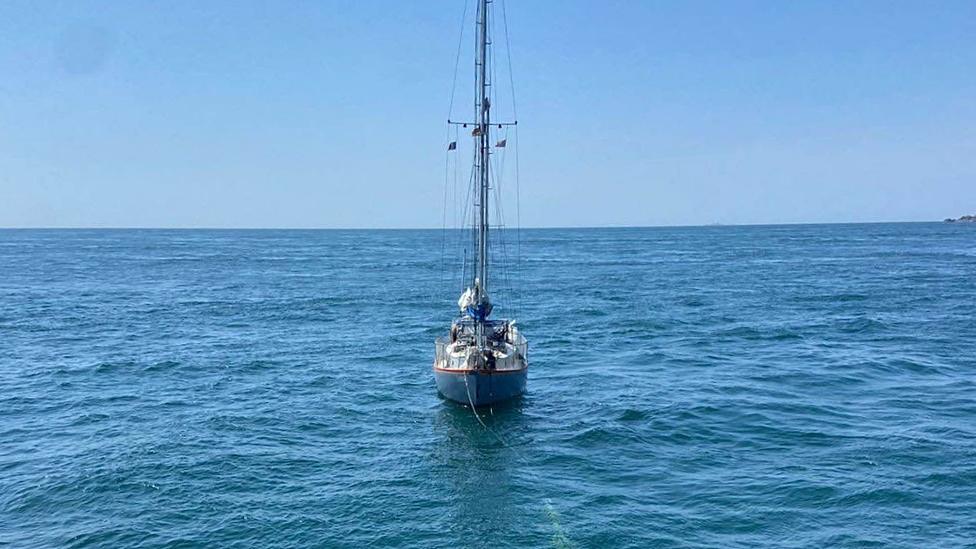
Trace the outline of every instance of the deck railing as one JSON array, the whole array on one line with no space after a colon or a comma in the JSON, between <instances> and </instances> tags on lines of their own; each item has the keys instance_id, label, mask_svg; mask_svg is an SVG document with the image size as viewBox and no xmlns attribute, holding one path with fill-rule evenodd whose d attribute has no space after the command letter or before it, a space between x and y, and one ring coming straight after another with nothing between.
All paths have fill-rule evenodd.
<instances>
[{"instance_id":1,"label":"deck railing","mask_svg":"<svg viewBox=\"0 0 976 549\"><path fill-rule=\"evenodd\" d=\"M446 350L447 346L451 343L448 337L444 336L438 337L435 341L435 361L439 363L445 359L447 351Z\"/></svg>"},{"instance_id":2,"label":"deck railing","mask_svg":"<svg viewBox=\"0 0 976 549\"><path fill-rule=\"evenodd\" d=\"M516 350L517 355L524 360L528 360L527 359L528 344L526 338L519 333L516 338L515 342L513 344Z\"/></svg>"},{"instance_id":3,"label":"deck railing","mask_svg":"<svg viewBox=\"0 0 976 549\"><path fill-rule=\"evenodd\" d=\"M449 337L445 336L440 336L435 341L435 361L441 362L447 358L447 348L451 343ZM516 340L512 345L515 347L516 353L519 356L524 360L527 360L528 344L524 336L518 333Z\"/></svg>"}]
</instances>

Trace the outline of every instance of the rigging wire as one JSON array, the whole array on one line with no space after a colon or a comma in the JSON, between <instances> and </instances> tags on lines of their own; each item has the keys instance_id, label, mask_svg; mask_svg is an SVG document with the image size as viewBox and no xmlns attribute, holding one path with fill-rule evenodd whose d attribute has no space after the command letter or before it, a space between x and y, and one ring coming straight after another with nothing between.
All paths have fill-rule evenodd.
<instances>
[{"instance_id":1,"label":"rigging wire","mask_svg":"<svg viewBox=\"0 0 976 549\"><path fill-rule=\"evenodd\" d=\"M501 261L497 262L502 266L496 270L500 273L502 283L499 287L499 294L504 296L504 292L511 292L511 281L507 268L508 262L507 249L504 234L504 218L501 201L502 178L503 174L500 167L501 160L496 157L494 161L496 169L489 175L494 177L494 184L492 188L495 198L494 203L495 215L498 220L496 235L496 240L497 244L492 244L492 250L495 254L497 260L500 249L501 257Z\"/></svg>"},{"instance_id":2,"label":"rigging wire","mask_svg":"<svg viewBox=\"0 0 976 549\"><path fill-rule=\"evenodd\" d=\"M518 129L517 124L514 129L515 143L515 178L516 200L516 292L517 310L520 315L522 311L522 288L523 284L522 271L521 248L520 198L519 156Z\"/></svg>"},{"instance_id":3,"label":"rigging wire","mask_svg":"<svg viewBox=\"0 0 976 549\"><path fill-rule=\"evenodd\" d=\"M464 206L462 212L461 221L462 225L467 225L469 208L470 209L473 225L473 218L474 214L473 207L473 202L474 194L476 189L475 184L475 170L472 169L469 177L468 194L468 198L463 200ZM465 271L467 267L467 248L464 242L466 236L464 230L458 230L458 247L463 250L464 259L462 265L461 290L464 291L465 277Z\"/></svg>"},{"instance_id":4,"label":"rigging wire","mask_svg":"<svg viewBox=\"0 0 976 549\"><path fill-rule=\"evenodd\" d=\"M504 29L508 69L512 102L513 117L516 122L513 133L515 138L515 150L514 154L515 158L516 220L516 290L517 312L521 314L522 306L522 286L523 286L521 253L520 188L518 130L517 120L518 122L516 95L514 83L514 74L512 66L510 41L507 20L506 0L501 0L503 25Z\"/></svg>"},{"instance_id":5,"label":"rigging wire","mask_svg":"<svg viewBox=\"0 0 976 549\"><path fill-rule=\"evenodd\" d=\"M507 174L505 170L508 147L507 143L499 155L497 147L493 147L495 157L493 164L493 174L495 178L494 194L495 200L495 213L498 219L497 246L492 245L496 252L500 251L503 267L500 272L508 303L513 303L513 311L516 317L521 313L521 294L512 283L512 274L509 268L509 252L511 235L507 229L503 197L504 193L503 184ZM491 63L492 91L494 104L498 107L501 90L494 85L498 82L498 66L495 62L498 56L492 47ZM509 81L513 84L511 65L511 55L508 36L507 19L503 12L503 23L506 39L506 55L508 59ZM507 124L503 132L500 126L495 140L508 140L509 134L509 128ZM519 235L520 220L516 219L516 249L520 248ZM516 111L514 103L514 85L511 89L513 119L517 122ZM520 281L520 268L518 264L519 258L517 254L516 259L516 282ZM496 20L495 10L491 10L489 14L491 18L490 25L494 28Z\"/></svg>"},{"instance_id":6,"label":"rigging wire","mask_svg":"<svg viewBox=\"0 0 976 549\"><path fill-rule=\"evenodd\" d=\"M512 280L508 267L509 263L508 248L508 237L505 230L506 226L504 222L505 218L503 196L503 185L505 173L504 168L507 155L507 147L504 147L501 153L497 153L497 147L494 161L495 169L493 173L495 184L493 188L495 200L494 201L495 213L498 223L497 240L498 244L496 248L501 254L501 264L504 268L498 269L502 276L503 290L508 293L507 297L514 297L515 292L512 286ZM507 140L507 128L503 137ZM501 131L498 137L502 138Z\"/></svg>"},{"instance_id":7,"label":"rigging wire","mask_svg":"<svg viewBox=\"0 0 976 549\"><path fill-rule=\"evenodd\" d=\"M468 4L468 0L465 0L463 7L459 34L456 51L454 67L447 119L449 120L453 115L453 111L463 39L465 33ZM442 273L442 286L444 286L443 278L447 276L447 268L445 268L445 250L448 237L447 228L447 205L448 183L450 176L450 161L451 151L447 149L445 165L445 182L443 206L442 227L441 258L440 262ZM452 209L455 227L457 227L457 186L459 161L455 157L453 184L453 199L454 205ZM448 124L447 144L451 142L451 125ZM454 128L454 142L458 141L456 128Z\"/></svg>"},{"instance_id":8,"label":"rigging wire","mask_svg":"<svg viewBox=\"0 0 976 549\"><path fill-rule=\"evenodd\" d=\"M442 210L442 221L441 242L440 265L442 274L441 279L441 286L445 288L446 284L445 278L447 274L446 264L444 259L445 255L447 236L447 201L449 185L449 181L451 172L450 168L451 150L445 150L445 175ZM448 124L447 133L447 139L450 143L451 132L451 128Z\"/></svg>"},{"instance_id":9,"label":"rigging wire","mask_svg":"<svg viewBox=\"0 0 976 549\"><path fill-rule=\"evenodd\" d=\"M488 175L493 176L495 183L492 187L494 198L494 208L497 221L496 244L492 246L496 249L496 259L498 249L502 249L502 257L500 262L501 268L495 270L501 274L501 296L507 290L510 282L508 278L507 259L504 254L505 244L505 236L503 231L504 221L499 205L501 201L501 187L504 174L499 165L499 160L497 152L497 147L493 147L489 140L488 145L494 157L494 171ZM493 105L499 105L498 94L495 84L497 80L497 73L495 49L493 46L490 50L489 66L491 78L490 85L491 100ZM491 9L488 13L490 28L495 29L495 10ZM501 132L499 131L495 138L497 140Z\"/></svg>"},{"instance_id":10,"label":"rigging wire","mask_svg":"<svg viewBox=\"0 0 976 549\"><path fill-rule=\"evenodd\" d=\"M455 149L455 154L454 171L452 185L452 200L453 228L454 232L460 232L459 220L460 200L458 193L458 184L460 175L459 171L461 162L459 149ZM452 276L459 277L463 281L463 273L459 273L457 248L455 246L455 256L452 262ZM456 144L459 140L459 134L456 124L453 128L454 133L453 140ZM466 259L467 258L462 258L462 262Z\"/></svg>"},{"instance_id":11,"label":"rigging wire","mask_svg":"<svg viewBox=\"0 0 976 549\"><path fill-rule=\"evenodd\" d=\"M459 36L454 67L454 73L452 81L452 84L449 107L448 118L449 120L453 114L453 107L455 96L458 70L459 68L459 63L463 40L467 10L469 1L465 0L462 15L460 28L461 28Z\"/></svg>"},{"instance_id":12,"label":"rigging wire","mask_svg":"<svg viewBox=\"0 0 976 549\"><path fill-rule=\"evenodd\" d=\"M517 122L518 119L515 96L514 76L513 74L511 58L511 52L508 26L507 21L506 4L505 0L501 0L504 31L505 35L506 51L509 73L510 86L512 101L513 116Z\"/></svg>"}]
</instances>

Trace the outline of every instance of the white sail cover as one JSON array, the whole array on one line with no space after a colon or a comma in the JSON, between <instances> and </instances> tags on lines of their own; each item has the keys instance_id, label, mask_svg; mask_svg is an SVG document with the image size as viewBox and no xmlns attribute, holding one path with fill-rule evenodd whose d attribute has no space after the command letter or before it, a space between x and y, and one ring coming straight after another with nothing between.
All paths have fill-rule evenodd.
<instances>
[{"instance_id":1,"label":"white sail cover","mask_svg":"<svg viewBox=\"0 0 976 549\"><path fill-rule=\"evenodd\" d=\"M472 288L468 288L463 292L458 301L459 309L463 312L469 307L475 307L475 290Z\"/></svg>"},{"instance_id":2,"label":"white sail cover","mask_svg":"<svg viewBox=\"0 0 976 549\"><path fill-rule=\"evenodd\" d=\"M474 287L466 289L459 298L458 303L461 314L467 313L471 316L485 318L490 312L493 307L487 294L480 291L480 281L476 279ZM480 300L477 298L480 292Z\"/></svg>"}]
</instances>

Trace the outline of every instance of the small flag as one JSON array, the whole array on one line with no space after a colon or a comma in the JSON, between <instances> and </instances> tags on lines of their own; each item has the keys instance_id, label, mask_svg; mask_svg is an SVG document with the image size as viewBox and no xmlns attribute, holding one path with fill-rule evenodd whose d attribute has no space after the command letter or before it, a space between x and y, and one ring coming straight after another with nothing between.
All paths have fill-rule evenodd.
<instances>
[{"instance_id":1,"label":"small flag","mask_svg":"<svg viewBox=\"0 0 976 549\"><path fill-rule=\"evenodd\" d=\"M456 150L457 146L457 142L455 141L453 141L449 143L447 151L448 150L449 151Z\"/></svg>"},{"instance_id":2,"label":"small flag","mask_svg":"<svg viewBox=\"0 0 976 549\"><path fill-rule=\"evenodd\" d=\"M497 147L495 148L502 148L506 147L507 141L507 139L502 139L497 142L495 146Z\"/></svg>"},{"instance_id":3,"label":"small flag","mask_svg":"<svg viewBox=\"0 0 976 549\"><path fill-rule=\"evenodd\" d=\"M472 132L472 136L478 136L482 135L482 129L480 125L474 128Z\"/></svg>"}]
</instances>

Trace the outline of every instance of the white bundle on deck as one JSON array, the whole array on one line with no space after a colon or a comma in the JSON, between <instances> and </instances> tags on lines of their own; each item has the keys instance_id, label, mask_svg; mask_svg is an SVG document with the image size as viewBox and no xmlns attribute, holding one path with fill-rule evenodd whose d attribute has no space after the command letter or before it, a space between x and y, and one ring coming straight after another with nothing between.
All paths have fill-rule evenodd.
<instances>
[{"instance_id":1,"label":"white bundle on deck","mask_svg":"<svg viewBox=\"0 0 976 549\"><path fill-rule=\"evenodd\" d=\"M463 313L471 309L484 311L486 316L491 311L492 307L490 300L487 294L480 291L480 281L476 278L474 287L466 289L459 298L458 302L459 310ZM477 298L480 292L480 300Z\"/></svg>"}]
</instances>

